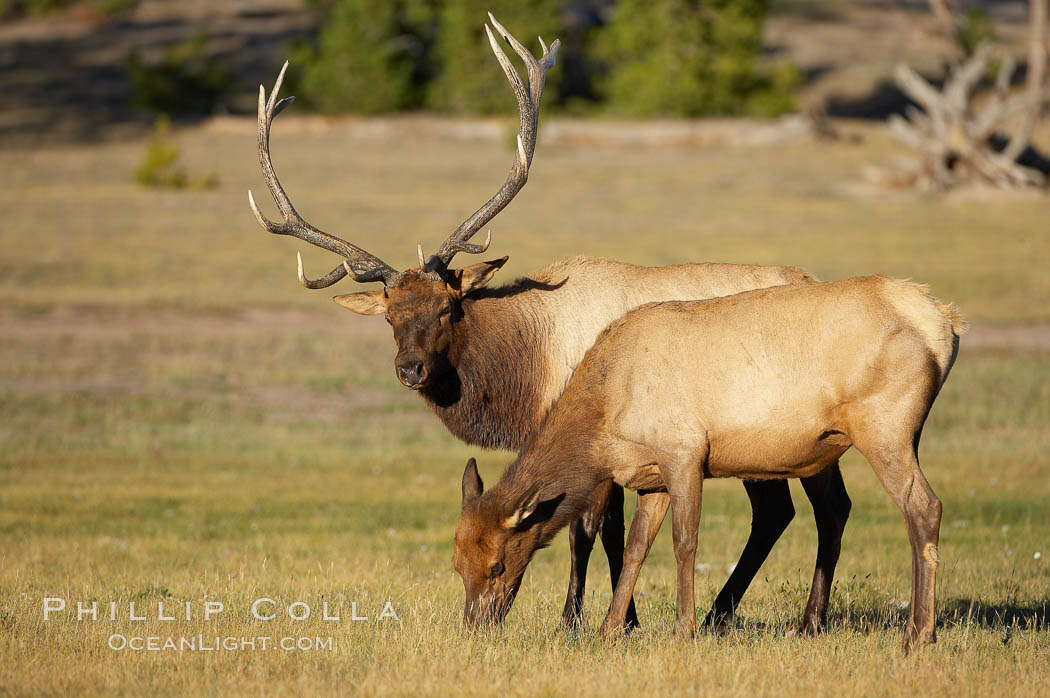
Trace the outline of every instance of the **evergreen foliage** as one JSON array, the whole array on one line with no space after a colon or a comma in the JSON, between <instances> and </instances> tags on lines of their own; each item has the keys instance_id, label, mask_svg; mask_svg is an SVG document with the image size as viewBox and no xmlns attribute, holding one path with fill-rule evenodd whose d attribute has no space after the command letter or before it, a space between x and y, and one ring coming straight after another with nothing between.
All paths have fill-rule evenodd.
<instances>
[{"instance_id":1,"label":"evergreen foliage","mask_svg":"<svg viewBox=\"0 0 1050 698\"><path fill-rule=\"evenodd\" d=\"M316 43L293 56L293 71L298 67L297 93L319 111L389 112L423 108L455 113L513 113L516 106L501 69L493 58L483 28L489 10L535 54L540 52L537 34L548 42L562 38L558 68L548 73L544 107L560 107L586 113L604 111L631 116L773 115L794 109L793 91L800 77L791 65L760 65L762 27L770 0L623 0L583 3L560 0L393 0L379 4L366 0L307 0L324 17ZM525 74L512 50L505 48L512 60Z\"/></svg>"},{"instance_id":2,"label":"evergreen foliage","mask_svg":"<svg viewBox=\"0 0 1050 698\"><path fill-rule=\"evenodd\" d=\"M437 110L454 112L500 113L516 112L516 104L504 73L494 58L482 25L488 22L487 15L489 11L535 55L541 54L537 35L549 43L560 35L562 0L537 0L526 3L519 0L443 0L439 18L439 30L434 52L438 74L427 90L427 105ZM560 72L556 69L548 72L545 93L548 99L557 93ZM525 71L513 50L503 43L503 48L526 79Z\"/></svg>"},{"instance_id":3,"label":"evergreen foliage","mask_svg":"<svg viewBox=\"0 0 1050 698\"><path fill-rule=\"evenodd\" d=\"M310 106L325 112L352 111L363 113L382 113L422 107L422 86L430 77L428 49L438 2L434 0L389 0L378 3L368 0L339 0L332 3L324 20L315 46L302 46L293 52L293 64L301 66L296 90Z\"/></svg>"},{"instance_id":4,"label":"evergreen foliage","mask_svg":"<svg viewBox=\"0 0 1050 698\"><path fill-rule=\"evenodd\" d=\"M607 69L599 84L599 90L613 111L633 116L672 116L731 115L753 113L777 113L791 109L792 101L790 92L798 78L789 69L762 70L756 65L761 49L761 31L769 0L618 0L611 23L601 31L594 50Z\"/></svg>"}]
</instances>

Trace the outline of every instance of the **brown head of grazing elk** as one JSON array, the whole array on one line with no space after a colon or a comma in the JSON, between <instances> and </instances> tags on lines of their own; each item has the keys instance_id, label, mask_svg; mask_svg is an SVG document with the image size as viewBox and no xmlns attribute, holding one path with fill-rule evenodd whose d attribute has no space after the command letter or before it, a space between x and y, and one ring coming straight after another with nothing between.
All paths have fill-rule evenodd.
<instances>
[{"instance_id":1,"label":"brown head of grazing elk","mask_svg":"<svg viewBox=\"0 0 1050 698\"><path fill-rule=\"evenodd\" d=\"M504 38L527 66L527 83L517 74L487 26L489 42L515 93L520 110L520 131L511 172L497 193L454 231L433 255L425 258L420 248L417 266L399 272L368 252L309 224L296 211L274 173L269 151L271 121L292 99L277 100L284 70L268 99L260 87L258 135L258 154L266 182L284 221L267 221L249 194L252 210L264 228L275 234L290 235L340 255L345 261L323 277L308 280L299 261L299 280L308 288L325 288L348 276L359 282L382 282L382 288L335 297L336 303L357 313L386 316L398 347L394 365L398 381L417 392L457 438L485 448L519 449L561 393L587 349L607 324L643 303L661 300L710 298L768 286L812 281L800 268L723 264L689 264L651 268L600 259L576 257L560 261L497 289L486 286L508 258L453 269L450 265L456 253L484 253L491 238L479 245L469 241L526 183L536 144L539 105L546 70L553 66L559 43L554 41L538 60L490 15L497 33ZM786 480L745 482L754 511L752 532L738 564L716 600L707 621L716 627L728 623L739 600L794 513ZM594 491L589 510L570 528L571 570L564 614L566 623L577 624L581 614L587 563L596 537L600 531L614 586L623 562L623 488L610 482ZM822 628L841 537L850 505L837 466L802 482L814 507L818 531L817 563L802 629L813 632ZM637 624L632 604L627 611L627 625Z\"/></svg>"},{"instance_id":2,"label":"brown head of grazing elk","mask_svg":"<svg viewBox=\"0 0 1050 698\"><path fill-rule=\"evenodd\" d=\"M610 325L585 356L561 398L495 487L484 493L474 462L468 463L463 480L463 509L455 537L454 562L466 589L465 619L471 625L501 620L508 611L531 555L588 506L590 490L609 480L641 493L638 513L629 533L625 566L601 632L616 634L642 563L670 503L678 573L677 630L687 635L694 631L693 575L703 482L707 477L776 478L811 476L823 471L853 445L864 455L906 520L912 550L913 584L905 651L935 640L934 589L941 504L919 469L917 449L925 419L955 360L964 322L950 306L942 305L918 284L877 276L826 283L775 287L708 301L655 303L638 308Z\"/></svg>"}]
</instances>

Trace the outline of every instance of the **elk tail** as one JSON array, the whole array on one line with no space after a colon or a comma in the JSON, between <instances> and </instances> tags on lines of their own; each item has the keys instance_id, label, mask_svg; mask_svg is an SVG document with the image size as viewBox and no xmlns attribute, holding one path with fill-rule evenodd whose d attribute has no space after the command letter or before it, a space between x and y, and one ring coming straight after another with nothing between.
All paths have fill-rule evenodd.
<instances>
[{"instance_id":1,"label":"elk tail","mask_svg":"<svg viewBox=\"0 0 1050 698\"><path fill-rule=\"evenodd\" d=\"M953 332L956 336L960 336L966 332L968 328L968 323L955 305L951 303L945 304L938 304L938 309L951 324Z\"/></svg>"}]
</instances>

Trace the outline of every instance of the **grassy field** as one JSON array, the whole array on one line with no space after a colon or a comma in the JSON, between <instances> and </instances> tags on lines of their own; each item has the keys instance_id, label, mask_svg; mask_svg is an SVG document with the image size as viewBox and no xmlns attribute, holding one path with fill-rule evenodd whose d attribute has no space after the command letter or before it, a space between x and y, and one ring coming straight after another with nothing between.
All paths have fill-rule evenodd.
<instances>
[{"instance_id":1,"label":"grassy field","mask_svg":"<svg viewBox=\"0 0 1050 698\"><path fill-rule=\"evenodd\" d=\"M463 462L478 454L484 478L494 481L511 454L472 450L455 441L392 373L393 343L383 320L355 317L295 282L294 250L304 245L263 234L248 212L245 189L264 192L254 150L253 123L179 133L184 163L193 172L215 171L222 183L215 191L149 191L130 182L142 142L0 152L0 591L0 692L14 694L617 694L668 693L813 695L1050 694L1050 273L1045 197L985 195L938 198L873 193L856 184L862 167L895 153L883 136L866 130L864 142L733 148L633 147L597 144L540 145L529 185L493 226L493 255L510 254L507 278L569 254L586 253L651 264L704 260L799 264L826 279L876 272L916 278L959 306L975 326L927 426L921 453L925 474L943 501L938 645L905 659L898 650L911 581L904 523L861 457L849 454L842 469L854 503L832 601L831 632L813 640L791 635L808 591L816 540L809 504L793 482L798 516L756 580L729 637L673 641L674 561L667 530L661 533L638 584L643 630L613 646L593 636L611 594L600 551L592 559L587 609L591 628L577 637L558 628L568 567L565 535L533 561L514 611L502 630L473 638L460 631L462 588L450 560ZM414 263L416 242L430 249L496 187L511 157L503 143L453 139L427 121L351 122L317 130L291 120L276 125L273 150L277 168L300 211L313 223L361 244L398 267ZM751 514L739 483L720 480L706 487L697 568L697 598L703 614L744 544ZM331 649L188 652L117 651L106 647L110 635L331 638ZM260 597L312 606L309 620L252 621L248 608ZM76 601L119 602L118 620L76 621ZM159 621L155 604L180 608L192 601L192 620ZM307 271L317 276L334 262L322 253L304 249ZM71 609L44 622L43 598L65 598ZM201 618L205 600L222 601L227 609L209 622ZM341 623L321 619L323 602L340 609ZM129 621L127 603L147 609L147 621ZM400 620L377 618L389 600ZM369 621L350 621L351 601Z\"/></svg>"}]
</instances>

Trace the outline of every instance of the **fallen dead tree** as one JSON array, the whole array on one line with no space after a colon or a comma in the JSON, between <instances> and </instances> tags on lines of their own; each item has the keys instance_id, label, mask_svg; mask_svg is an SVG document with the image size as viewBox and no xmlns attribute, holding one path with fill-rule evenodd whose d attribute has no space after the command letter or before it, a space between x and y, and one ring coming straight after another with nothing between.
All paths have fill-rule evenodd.
<instances>
[{"instance_id":1,"label":"fallen dead tree","mask_svg":"<svg viewBox=\"0 0 1050 698\"><path fill-rule=\"evenodd\" d=\"M1040 111L1045 98L1045 87L1010 96L1008 87L1016 65L1009 56L1002 60L993 95L980 109L973 108L971 101L974 88L986 72L990 48L982 45L971 58L953 68L940 92L910 67L901 64L896 70L895 79L899 87L922 108L908 106L905 116L893 115L889 121L890 134L921 153L918 167L898 177L900 184L911 184L925 190L944 190L968 181L982 181L1006 188L1046 185L1045 170L1022 163L1017 160L1029 147L1031 126L1018 128L1011 137L1005 136L1007 123L1019 115L1034 126L1035 116Z\"/></svg>"},{"instance_id":2,"label":"fallen dead tree","mask_svg":"<svg viewBox=\"0 0 1050 698\"><path fill-rule=\"evenodd\" d=\"M952 67L942 88L936 87L907 65L900 64L894 73L895 82L915 104L906 109L905 116L893 115L888 124L891 133L898 139L921 153L918 166L893 178L898 185L911 185L926 190L944 190L966 182L983 182L1004 188L1046 186L1050 163L1031 149L1030 138L1047 97L1046 69L1047 0L1032 0L1031 5L1031 34L1025 91L1016 95L1009 92L1016 65L1012 56L1004 56L1001 60L992 96L978 109L974 103L974 91L987 73L992 50L987 44L980 46L972 56Z\"/></svg>"}]
</instances>

